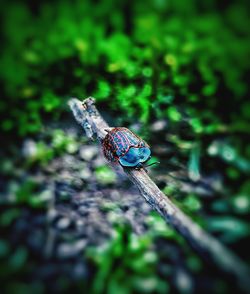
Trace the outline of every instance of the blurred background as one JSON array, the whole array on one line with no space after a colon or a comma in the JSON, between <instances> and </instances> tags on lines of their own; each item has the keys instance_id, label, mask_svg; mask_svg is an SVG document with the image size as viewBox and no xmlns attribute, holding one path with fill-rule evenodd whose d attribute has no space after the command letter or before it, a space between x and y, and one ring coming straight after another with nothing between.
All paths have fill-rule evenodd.
<instances>
[{"instance_id":1,"label":"blurred background","mask_svg":"<svg viewBox=\"0 0 250 294\"><path fill-rule=\"evenodd\" d=\"M174 231L147 205L138 192L118 169L118 175L111 169L100 153L97 144L86 139L83 130L77 126L67 104L68 99L73 96L82 99L91 96L96 98L98 108L111 126L126 126L145 139L151 146L154 159L162 163L149 169L149 173L166 195L196 222L249 264L250 162L250 104L248 83L250 56L249 6L247 1L182 0L116 1L46 1L14 0L1 4L1 69L0 78L1 88L0 111L1 115L0 216L0 269L1 293L60 293L69 291L99 293L227 293L238 290L233 282L198 257L181 236Z\"/></svg>"}]
</instances>

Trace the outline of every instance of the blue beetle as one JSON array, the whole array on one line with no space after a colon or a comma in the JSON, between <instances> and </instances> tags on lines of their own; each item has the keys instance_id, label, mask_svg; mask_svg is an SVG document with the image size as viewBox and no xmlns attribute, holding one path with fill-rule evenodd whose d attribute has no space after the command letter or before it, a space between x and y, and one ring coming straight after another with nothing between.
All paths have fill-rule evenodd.
<instances>
[{"instance_id":1,"label":"blue beetle","mask_svg":"<svg viewBox=\"0 0 250 294\"><path fill-rule=\"evenodd\" d=\"M102 144L104 156L106 157L108 161L115 163L120 163L120 165L124 167L128 167L141 168L151 157L151 151L149 145L142 139L136 135L128 129L123 127L117 127L110 130L105 130L108 132L103 140Z\"/></svg>"}]
</instances>

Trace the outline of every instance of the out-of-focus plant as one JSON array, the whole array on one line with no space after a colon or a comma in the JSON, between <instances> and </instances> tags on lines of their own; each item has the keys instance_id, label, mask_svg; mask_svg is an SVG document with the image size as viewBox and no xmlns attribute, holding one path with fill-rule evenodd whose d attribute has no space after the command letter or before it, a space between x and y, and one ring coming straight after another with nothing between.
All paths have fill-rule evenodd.
<instances>
[{"instance_id":1,"label":"out-of-focus plant","mask_svg":"<svg viewBox=\"0 0 250 294\"><path fill-rule=\"evenodd\" d=\"M190 275L190 271L199 275L203 266L201 259L191 251L182 237L169 227L161 217L155 213L153 213L147 217L148 230L147 233L139 236L134 234L129 227L123 223L116 224L113 236L108 242L99 247L88 249L87 254L89 262L94 264L95 271L94 280L91 287L93 293L103 293L101 292L115 293L119 292L124 293L138 292L139 293L168 293L174 291L178 291L181 293L192 293L195 287L194 282ZM228 288L218 277L218 281L214 281L210 286L211 291L216 290L217 284L223 283L223 287ZM182 249L184 256L178 257L178 247ZM159 245L159 251L156 249Z\"/></svg>"},{"instance_id":2,"label":"out-of-focus plant","mask_svg":"<svg viewBox=\"0 0 250 294\"><path fill-rule=\"evenodd\" d=\"M97 272L95 276L95 280L92 286L92 293L101 293L105 292L112 293L125 293L140 292L147 293L167 293L169 288L168 283L159 277L156 270L158 260L157 253L151 248L152 241L150 235L139 236L132 233L129 227L123 224L120 224L113 233L113 237L112 240L100 247L88 249L88 255L97 267Z\"/></svg>"},{"instance_id":3,"label":"out-of-focus plant","mask_svg":"<svg viewBox=\"0 0 250 294\"><path fill-rule=\"evenodd\" d=\"M249 58L250 38L248 10L243 1L231 1L223 6L217 1L161 1L157 0L141 1L97 1L93 8L93 1L57 1L31 4L27 1L7 1L0 11L2 18L1 52L0 59L1 66L0 81L2 92L0 103L1 129L6 147L10 136L23 139L28 136L26 152L22 168L47 167L54 157L67 153L75 154L79 146L74 137L59 130L49 132L43 125L54 120L63 120L68 107L66 102L70 96L85 97L94 95L102 110L106 108L120 126L141 121L150 130L150 123L157 119L166 121L167 132L157 137L157 143L169 143L187 167L188 175L194 186L207 187L212 183L212 198L199 198L195 192L181 193L176 182L168 183L163 190L183 210L208 230L230 246L249 237L250 187L249 177L250 167L250 154L249 135L250 111L249 92L246 82L249 72ZM159 250L159 256L152 246L162 240L175 245L169 251L174 253L176 248L181 248L186 255L181 265L197 275L202 271L202 262L190 251L181 238L156 215L148 217L149 233L145 236L137 236L126 226L119 224L111 241L101 248L94 248L89 251L89 260L96 265L97 274L91 288L97 293L104 291L116 293L137 291L165 293L173 289L185 293L192 292L192 286L186 277L184 289L181 280L166 284L166 277L173 277L172 266L176 261L167 256L161 256L163 250ZM0 215L0 225L7 230L11 230L11 225L20 215L22 210L16 207L44 208L51 196L32 179L27 178L8 184L8 202L14 205ZM19 245L12 250L8 241L0 239L0 257L6 257L0 268L4 278L26 273L26 261L29 255L26 249ZM115 183L115 175L105 166L97 166L94 172L98 182L102 185ZM10 157L2 161L0 170L8 180L19 168ZM8 292L28 293L26 284L13 280L9 285ZM33 292L43 292L43 285L34 286ZM163 265L163 275L159 274L158 263ZM215 182L215 173L219 173L218 188ZM119 204L113 203L110 209L114 209ZM238 253L249 259L244 251ZM33 142L32 135L38 136ZM162 167L165 161L160 159Z\"/></svg>"},{"instance_id":4,"label":"out-of-focus plant","mask_svg":"<svg viewBox=\"0 0 250 294\"><path fill-rule=\"evenodd\" d=\"M230 4L224 12L216 12L216 2L200 7L194 0L187 4L178 5L151 0L147 5L139 1L132 4L124 2L114 3L106 1L93 9L91 1L75 1L73 5L67 1L57 1L52 5L45 3L37 5L37 12L33 12L27 3L6 4L8 12L4 18L4 45L1 56L2 71L0 76L4 86L4 94L1 99L0 110L4 118L0 128L7 133L17 129L20 135L39 132L45 120L58 117L66 108L65 100L72 95L83 97L90 95L94 96L101 101L107 101L110 108L126 113L126 121L136 118L145 123L150 122L152 115L169 119L172 124L177 124L186 117L190 117L189 124L195 134L210 134L233 128L236 131L247 132L250 115L249 103L243 100L247 92L245 81L248 69L249 30L247 28L247 14L240 5ZM123 13L127 9L133 13L128 17Z\"/></svg>"},{"instance_id":5,"label":"out-of-focus plant","mask_svg":"<svg viewBox=\"0 0 250 294\"><path fill-rule=\"evenodd\" d=\"M79 144L73 134L67 134L62 130L56 129L46 134L45 138L35 141L26 140L23 149L24 156L26 157L26 165L29 166L36 164L43 166L46 166L54 157L59 156L65 153L74 154L78 150Z\"/></svg>"}]
</instances>

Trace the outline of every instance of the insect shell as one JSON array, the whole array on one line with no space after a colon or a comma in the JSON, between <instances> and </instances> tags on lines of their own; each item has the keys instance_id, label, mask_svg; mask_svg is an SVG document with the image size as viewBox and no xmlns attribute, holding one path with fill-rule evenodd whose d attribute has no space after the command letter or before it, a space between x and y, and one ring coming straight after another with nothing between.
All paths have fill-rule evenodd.
<instances>
[{"instance_id":1,"label":"insect shell","mask_svg":"<svg viewBox=\"0 0 250 294\"><path fill-rule=\"evenodd\" d=\"M117 127L110 130L105 130L108 132L103 140L102 144L104 156L106 157L108 161L115 163L120 163L121 166L126 167L133 167L138 168L142 167L144 163L150 159L151 151L148 144L143 140L128 129L123 127Z\"/></svg>"}]
</instances>

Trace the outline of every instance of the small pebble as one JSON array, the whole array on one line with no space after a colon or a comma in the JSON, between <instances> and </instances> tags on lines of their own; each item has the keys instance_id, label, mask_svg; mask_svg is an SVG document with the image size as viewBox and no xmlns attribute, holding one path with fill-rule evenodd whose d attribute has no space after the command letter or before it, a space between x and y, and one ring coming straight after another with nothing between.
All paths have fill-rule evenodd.
<instances>
[{"instance_id":1,"label":"small pebble","mask_svg":"<svg viewBox=\"0 0 250 294\"><path fill-rule=\"evenodd\" d=\"M167 124L165 120L159 120L157 121L151 125L151 130L155 132L158 132L164 130L164 128L165 128Z\"/></svg>"},{"instance_id":2,"label":"small pebble","mask_svg":"<svg viewBox=\"0 0 250 294\"><path fill-rule=\"evenodd\" d=\"M82 230L84 227L84 221L80 219L79 218L76 222L76 226L78 230Z\"/></svg>"},{"instance_id":3,"label":"small pebble","mask_svg":"<svg viewBox=\"0 0 250 294\"><path fill-rule=\"evenodd\" d=\"M87 273L87 269L84 263L79 263L74 267L74 271L73 275L75 279L84 279L82 278L86 277Z\"/></svg>"},{"instance_id":4,"label":"small pebble","mask_svg":"<svg viewBox=\"0 0 250 294\"><path fill-rule=\"evenodd\" d=\"M191 279L187 272L181 269L180 269L176 272L175 277L175 281L176 285L180 292L181 293L192 293L193 291L193 284Z\"/></svg>"},{"instance_id":5,"label":"small pebble","mask_svg":"<svg viewBox=\"0 0 250 294\"><path fill-rule=\"evenodd\" d=\"M83 160L88 161L92 160L98 153L98 148L95 146L88 145L88 146L81 147L80 152L80 156Z\"/></svg>"},{"instance_id":6,"label":"small pebble","mask_svg":"<svg viewBox=\"0 0 250 294\"><path fill-rule=\"evenodd\" d=\"M80 253L86 246L87 242L86 240L82 239L83 240L79 240L73 243L64 243L59 245L58 248L57 255L61 258L70 258L74 257Z\"/></svg>"},{"instance_id":7,"label":"small pebble","mask_svg":"<svg viewBox=\"0 0 250 294\"><path fill-rule=\"evenodd\" d=\"M80 189L83 187L83 181L81 179L77 178L72 178L71 185L73 187L79 190Z\"/></svg>"},{"instance_id":8,"label":"small pebble","mask_svg":"<svg viewBox=\"0 0 250 294\"><path fill-rule=\"evenodd\" d=\"M58 229L64 230L68 228L70 225L70 219L65 217L64 217L60 219L59 219L56 225Z\"/></svg>"},{"instance_id":9,"label":"small pebble","mask_svg":"<svg viewBox=\"0 0 250 294\"><path fill-rule=\"evenodd\" d=\"M79 177L84 180L91 180L92 173L91 172L88 168L86 168L82 169L79 173Z\"/></svg>"},{"instance_id":10,"label":"small pebble","mask_svg":"<svg viewBox=\"0 0 250 294\"><path fill-rule=\"evenodd\" d=\"M89 215L89 211L87 207L85 206L81 206L78 208L78 212L80 215L85 217Z\"/></svg>"},{"instance_id":11,"label":"small pebble","mask_svg":"<svg viewBox=\"0 0 250 294\"><path fill-rule=\"evenodd\" d=\"M47 217L49 221L53 221L58 215L58 213L56 209L52 208L53 209L49 209L47 216Z\"/></svg>"},{"instance_id":12,"label":"small pebble","mask_svg":"<svg viewBox=\"0 0 250 294\"><path fill-rule=\"evenodd\" d=\"M24 156L27 158L33 157L37 155L37 147L36 142L30 139L26 139L24 142L23 146L23 150L22 151Z\"/></svg>"},{"instance_id":13,"label":"small pebble","mask_svg":"<svg viewBox=\"0 0 250 294\"><path fill-rule=\"evenodd\" d=\"M110 194L110 197L112 200L119 201L121 200L121 194L116 190L112 190Z\"/></svg>"},{"instance_id":14,"label":"small pebble","mask_svg":"<svg viewBox=\"0 0 250 294\"><path fill-rule=\"evenodd\" d=\"M103 157L105 156L98 156L94 161L93 159L92 164L94 168L96 168L107 164L107 162L105 158Z\"/></svg>"}]
</instances>

